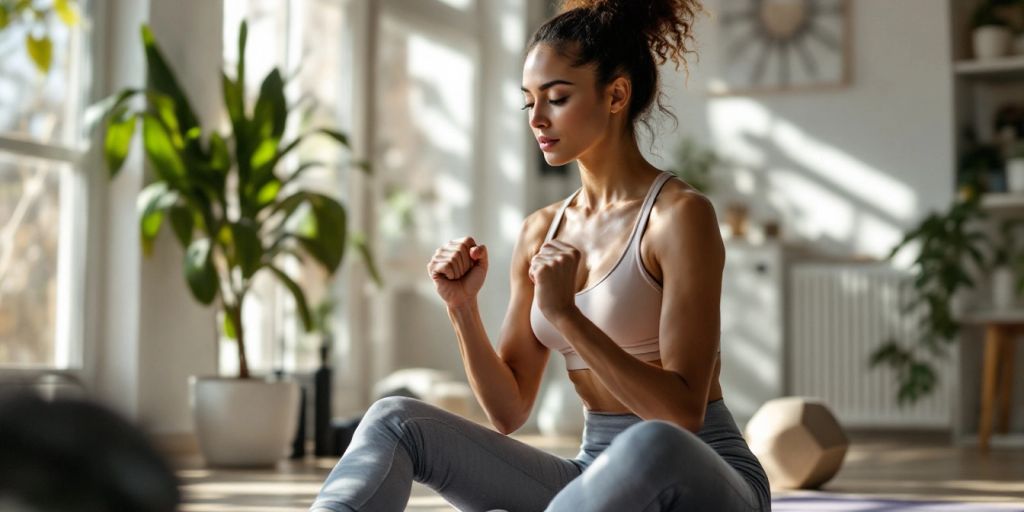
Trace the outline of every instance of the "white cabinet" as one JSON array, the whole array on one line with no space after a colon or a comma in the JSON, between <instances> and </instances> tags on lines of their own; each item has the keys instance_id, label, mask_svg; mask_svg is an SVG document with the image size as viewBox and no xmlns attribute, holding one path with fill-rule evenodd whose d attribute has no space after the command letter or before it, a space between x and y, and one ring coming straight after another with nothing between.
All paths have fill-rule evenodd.
<instances>
[{"instance_id":1,"label":"white cabinet","mask_svg":"<svg viewBox=\"0 0 1024 512\"><path fill-rule=\"evenodd\" d=\"M731 241L726 243L726 262L723 280L721 307L721 355L722 365L720 379L725 401L741 428L765 401L781 396L784 392L783 299L783 247L775 242L757 245Z\"/></svg>"}]
</instances>

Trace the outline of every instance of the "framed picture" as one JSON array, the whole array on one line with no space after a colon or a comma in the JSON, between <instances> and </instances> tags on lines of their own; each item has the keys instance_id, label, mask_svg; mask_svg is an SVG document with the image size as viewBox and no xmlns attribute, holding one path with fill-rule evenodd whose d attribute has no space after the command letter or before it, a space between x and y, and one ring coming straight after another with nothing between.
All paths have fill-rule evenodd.
<instances>
[{"instance_id":1,"label":"framed picture","mask_svg":"<svg viewBox=\"0 0 1024 512\"><path fill-rule=\"evenodd\" d=\"M720 74L708 84L711 94L743 94L843 87L849 84L850 76L850 0L722 0L717 18L720 47Z\"/></svg>"}]
</instances>

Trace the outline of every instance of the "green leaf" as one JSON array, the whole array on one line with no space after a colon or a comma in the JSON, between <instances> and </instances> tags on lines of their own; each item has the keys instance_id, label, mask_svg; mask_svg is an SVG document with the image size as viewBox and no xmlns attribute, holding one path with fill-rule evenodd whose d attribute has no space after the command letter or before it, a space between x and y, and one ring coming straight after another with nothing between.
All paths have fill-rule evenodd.
<instances>
[{"instance_id":1,"label":"green leaf","mask_svg":"<svg viewBox=\"0 0 1024 512\"><path fill-rule=\"evenodd\" d=\"M237 331L234 325L234 322L230 314L226 313L223 316L223 333L225 337L232 340L237 339Z\"/></svg>"},{"instance_id":2,"label":"green leaf","mask_svg":"<svg viewBox=\"0 0 1024 512\"><path fill-rule=\"evenodd\" d=\"M224 173L229 170L231 164L229 151L225 141L218 133L212 133L210 140L211 157L209 162L211 168L219 172Z\"/></svg>"},{"instance_id":3,"label":"green leaf","mask_svg":"<svg viewBox=\"0 0 1024 512\"><path fill-rule=\"evenodd\" d=\"M152 254L152 245L162 224L165 211L178 201L179 196L176 192L169 190L165 182L159 181L147 186L140 192L136 202L140 220L140 236L143 247L143 251L147 256Z\"/></svg>"},{"instance_id":4,"label":"green leaf","mask_svg":"<svg viewBox=\"0 0 1024 512\"><path fill-rule=\"evenodd\" d=\"M350 148L348 137L343 133L339 131L331 129L325 128L320 129L315 131L324 134L334 139L338 142L345 146Z\"/></svg>"},{"instance_id":5,"label":"green leaf","mask_svg":"<svg viewBox=\"0 0 1024 512\"><path fill-rule=\"evenodd\" d=\"M243 126L246 122L244 109L243 92L241 87L238 82L229 78L223 71L221 75L222 83L222 89L225 103L230 118L234 127L238 132L238 127Z\"/></svg>"},{"instance_id":6,"label":"green leaf","mask_svg":"<svg viewBox=\"0 0 1024 512\"><path fill-rule=\"evenodd\" d=\"M185 255L185 275L191 291L196 300L205 305L212 303L217 293L218 277L211 258L212 246L208 238L194 240L189 246Z\"/></svg>"},{"instance_id":7,"label":"green leaf","mask_svg":"<svg viewBox=\"0 0 1024 512\"><path fill-rule=\"evenodd\" d=\"M282 186L282 184L279 180L273 179L261 187L257 194L257 207L262 207L272 203L276 200Z\"/></svg>"},{"instance_id":8,"label":"green leaf","mask_svg":"<svg viewBox=\"0 0 1024 512\"><path fill-rule=\"evenodd\" d=\"M150 88L170 97L175 107L176 117L182 129L186 132L192 128L198 126L197 118L189 102L172 71L164 58L155 41L152 31L148 25L144 25L140 28L145 49L147 64L147 82Z\"/></svg>"},{"instance_id":9,"label":"green leaf","mask_svg":"<svg viewBox=\"0 0 1024 512\"><path fill-rule=\"evenodd\" d=\"M174 102L170 97L164 94L156 93L149 93L147 96L151 109L155 112L156 116L164 125L175 147L179 150L183 149L185 145L181 135L181 128L177 118ZM197 135L202 132L199 127L193 127L189 132L193 132Z\"/></svg>"},{"instance_id":10,"label":"green leaf","mask_svg":"<svg viewBox=\"0 0 1024 512\"><path fill-rule=\"evenodd\" d=\"M182 205L173 205L168 211L174 233L183 247L187 247L190 245L195 226L194 221L194 216L192 210Z\"/></svg>"},{"instance_id":11,"label":"green leaf","mask_svg":"<svg viewBox=\"0 0 1024 512\"><path fill-rule=\"evenodd\" d=\"M349 238L350 243L354 246L362 258L371 278L377 286L382 286L383 282L379 270L376 265L375 261L365 237L362 233L352 233Z\"/></svg>"},{"instance_id":12,"label":"green leaf","mask_svg":"<svg viewBox=\"0 0 1024 512\"><path fill-rule=\"evenodd\" d=\"M245 79L245 66L247 38L248 29L247 28L247 21L243 20L240 25L238 40L238 53L236 73L236 80L239 85L240 89L244 89Z\"/></svg>"},{"instance_id":13,"label":"green leaf","mask_svg":"<svg viewBox=\"0 0 1024 512\"><path fill-rule=\"evenodd\" d=\"M273 139L275 148L284 133L288 112L284 92L284 83L279 70L275 67L265 78L261 85L260 91L253 113L254 134L265 139ZM254 168L259 167L254 164Z\"/></svg>"},{"instance_id":14,"label":"green leaf","mask_svg":"<svg viewBox=\"0 0 1024 512\"><path fill-rule=\"evenodd\" d=\"M28 53L36 67L41 73L48 73L52 59L52 42L47 35L37 38L31 32L26 35L25 41Z\"/></svg>"},{"instance_id":15,"label":"green leaf","mask_svg":"<svg viewBox=\"0 0 1024 512\"><path fill-rule=\"evenodd\" d=\"M313 221L304 224L304 229L298 233L298 240L305 250L322 264L329 274L334 274L343 259L347 241L347 215L343 206L329 197L313 193L307 193L310 208L307 219Z\"/></svg>"},{"instance_id":16,"label":"green leaf","mask_svg":"<svg viewBox=\"0 0 1024 512\"><path fill-rule=\"evenodd\" d=\"M156 117L148 113L143 115L143 130L144 146L151 162L162 179L174 184L179 183L185 176L185 168L181 157L175 148L165 127Z\"/></svg>"},{"instance_id":17,"label":"green leaf","mask_svg":"<svg viewBox=\"0 0 1024 512\"><path fill-rule=\"evenodd\" d=\"M251 156L250 165L251 168L260 170L260 174L268 174L273 170L269 167L272 162L276 164L277 145L277 141L273 139L262 139Z\"/></svg>"},{"instance_id":18,"label":"green leaf","mask_svg":"<svg viewBox=\"0 0 1024 512\"><path fill-rule=\"evenodd\" d=\"M242 220L238 222L229 224L233 242L233 255L235 260L241 269L244 277L249 278L259 269L260 263L263 256L263 249L256 229L248 220Z\"/></svg>"},{"instance_id":19,"label":"green leaf","mask_svg":"<svg viewBox=\"0 0 1024 512\"><path fill-rule=\"evenodd\" d=\"M67 0L55 0L53 5L54 9L63 22L70 27L77 25L79 19L77 10L74 5Z\"/></svg>"},{"instance_id":20,"label":"green leaf","mask_svg":"<svg viewBox=\"0 0 1024 512\"><path fill-rule=\"evenodd\" d=\"M7 8L6 4L0 4L0 30L6 27L9 23L10 17Z\"/></svg>"},{"instance_id":21,"label":"green leaf","mask_svg":"<svg viewBox=\"0 0 1024 512\"><path fill-rule=\"evenodd\" d=\"M126 107L122 106L112 116L108 124L104 144L104 153L110 178L116 177L127 157L134 134L137 122L137 118L135 114L130 113Z\"/></svg>"},{"instance_id":22,"label":"green leaf","mask_svg":"<svg viewBox=\"0 0 1024 512\"><path fill-rule=\"evenodd\" d=\"M308 332L313 329L313 324L310 311L302 289L286 274L283 271L272 265L266 267L271 270L278 279L291 293L295 300L299 315L305 329Z\"/></svg>"}]
</instances>

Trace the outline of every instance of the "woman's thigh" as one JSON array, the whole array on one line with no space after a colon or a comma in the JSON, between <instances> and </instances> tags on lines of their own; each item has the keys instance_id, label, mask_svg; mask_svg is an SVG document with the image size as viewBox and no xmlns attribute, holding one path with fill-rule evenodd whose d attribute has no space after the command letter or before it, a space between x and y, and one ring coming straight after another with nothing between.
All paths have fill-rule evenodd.
<instances>
[{"instance_id":1,"label":"woman's thigh","mask_svg":"<svg viewBox=\"0 0 1024 512\"><path fill-rule=\"evenodd\" d=\"M556 495L547 510L551 512L631 511L644 512L692 511L745 512L767 510L748 481L706 443L690 432L664 421L644 421L628 428L616 437L608 448L587 467L581 476L572 482Z\"/></svg>"},{"instance_id":2,"label":"woman's thigh","mask_svg":"<svg viewBox=\"0 0 1024 512\"><path fill-rule=\"evenodd\" d=\"M327 480L320 498L329 498L333 479L351 485L367 474L360 469L360 461L367 461L363 466L389 464L386 474L380 473L380 482L365 481L358 485L381 485L380 493L407 492L413 479L435 490L453 505L466 512L505 509L510 512L543 510L554 495L581 472L581 467L573 461L545 452L452 413L418 400L402 397L392 397L377 401L360 423L351 446ZM374 501L371 497L367 502L350 505L354 509L363 509Z\"/></svg>"}]
</instances>

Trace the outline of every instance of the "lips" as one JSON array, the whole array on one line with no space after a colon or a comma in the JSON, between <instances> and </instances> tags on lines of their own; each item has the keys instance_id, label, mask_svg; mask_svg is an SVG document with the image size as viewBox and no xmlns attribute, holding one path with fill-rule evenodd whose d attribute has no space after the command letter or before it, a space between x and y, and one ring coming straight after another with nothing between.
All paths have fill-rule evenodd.
<instances>
[{"instance_id":1,"label":"lips","mask_svg":"<svg viewBox=\"0 0 1024 512\"><path fill-rule=\"evenodd\" d=\"M552 148L559 140L559 139L541 136L537 138L539 144L541 149L546 151Z\"/></svg>"}]
</instances>

